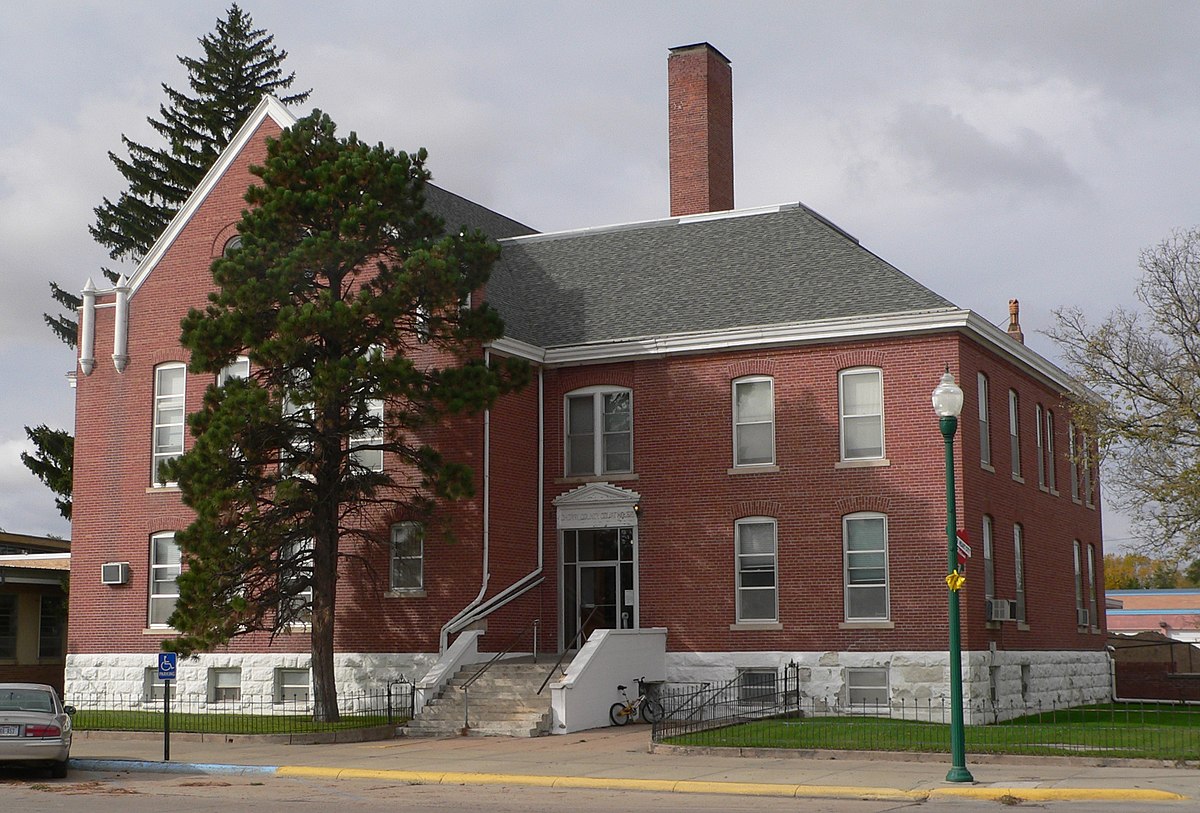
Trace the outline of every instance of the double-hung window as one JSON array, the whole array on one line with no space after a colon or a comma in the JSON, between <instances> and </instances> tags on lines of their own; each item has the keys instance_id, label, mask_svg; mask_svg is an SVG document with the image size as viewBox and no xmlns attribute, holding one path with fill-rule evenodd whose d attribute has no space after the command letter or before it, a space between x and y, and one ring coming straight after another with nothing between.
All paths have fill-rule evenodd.
<instances>
[{"instance_id":1,"label":"double-hung window","mask_svg":"<svg viewBox=\"0 0 1200 813\"><path fill-rule=\"evenodd\" d=\"M757 376L739 379L733 382L734 458L734 466L772 465L775 461L774 452L774 412L773 379L769 377Z\"/></svg>"},{"instance_id":2,"label":"double-hung window","mask_svg":"<svg viewBox=\"0 0 1200 813\"><path fill-rule=\"evenodd\" d=\"M424 530L422 523L412 522L395 523L391 528L390 589L396 591L411 591L423 589L423 552Z\"/></svg>"},{"instance_id":3,"label":"double-hung window","mask_svg":"<svg viewBox=\"0 0 1200 813\"><path fill-rule=\"evenodd\" d=\"M1055 443L1054 420L1054 414L1052 410L1046 410L1044 443L1046 454L1046 484L1050 491L1057 494Z\"/></svg>"},{"instance_id":4,"label":"double-hung window","mask_svg":"<svg viewBox=\"0 0 1200 813\"><path fill-rule=\"evenodd\" d=\"M1016 602L1016 620L1023 624L1026 620L1026 604L1025 579L1023 561L1023 526L1016 523L1013 528L1013 541Z\"/></svg>"},{"instance_id":5,"label":"double-hung window","mask_svg":"<svg viewBox=\"0 0 1200 813\"><path fill-rule=\"evenodd\" d=\"M736 554L736 618L738 622L773 622L777 620L777 520L765 517L751 517L738 520L735 524Z\"/></svg>"},{"instance_id":6,"label":"double-hung window","mask_svg":"<svg viewBox=\"0 0 1200 813\"><path fill-rule=\"evenodd\" d=\"M887 547L887 518L884 514L863 512L844 516L843 521L845 597L845 616L848 621L861 620L886 620L889 616Z\"/></svg>"},{"instance_id":7,"label":"double-hung window","mask_svg":"<svg viewBox=\"0 0 1200 813\"><path fill-rule=\"evenodd\" d=\"M606 387L591 387L570 393L566 397L565 419L566 441L565 455L567 476L598 476L632 472L632 443L633 435L632 394L631 390Z\"/></svg>"},{"instance_id":8,"label":"double-hung window","mask_svg":"<svg viewBox=\"0 0 1200 813\"><path fill-rule=\"evenodd\" d=\"M351 458L356 465L369 471L382 472L384 466L382 445L384 440L384 402L380 399L369 399L366 405L367 425L363 431L352 436L349 443Z\"/></svg>"},{"instance_id":9,"label":"double-hung window","mask_svg":"<svg viewBox=\"0 0 1200 813\"><path fill-rule=\"evenodd\" d=\"M1079 540L1073 541L1073 556L1075 599L1075 606L1077 619L1082 622L1082 612L1084 609L1084 590L1082 552L1082 546Z\"/></svg>"},{"instance_id":10,"label":"double-hung window","mask_svg":"<svg viewBox=\"0 0 1200 813\"><path fill-rule=\"evenodd\" d=\"M183 454L184 444L185 406L184 402L185 384L185 364L174 362L160 365L155 370L154 411L152 469L152 483L158 486L170 484L160 469L163 465Z\"/></svg>"},{"instance_id":11,"label":"double-hung window","mask_svg":"<svg viewBox=\"0 0 1200 813\"><path fill-rule=\"evenodd\" d=\"M984 515L982 524L983 562L984 595L985 599L993 599L995 595L995 570L994 547L994 521L990 515Z\"/></svg>"},{"instance_id":12,"label":"double-hung window","mask_svg":"<svg viewBox=\"0 0 1200 813\"><path fill-rule=\"evenodd\" d=\"M982 466L991 467L990 423L989 406L989 382L987 376L981 371L977 376L979 429L980 441L980 462Z\"/></svg>"},{"instance_id":13,"label":"double-hung window","mask_svg":"<svg viewBox=\"0 0 1200 813\"><path fill-rule=\"evenodd\" d=\"M149 599L149 627L167 627L169 618L175 608L179 595L177 581L181 567L180 550L173 532L156 533L151 537Z\"/></svg>"},{"instance_id":14,"label":"double-hung window","mask_svg":"<svg viewBox=\"0 0 1200 813\"><path fill-rule=\"evenodd\" d=\"M840 371L839 380L841 455L843 461L881 459L884 455L882 371L874 368L857 368Z\"/></svg>"},{"instance_id":15,"label":"double-hung window","mask_svg":"<svg viewBox=\"0 0 1200 813\"><path fill-rule=\"evenodd\" d=\"M311 622L313 589L312 580L314 566L313 543L311 539L286 544L280 551L280 575L281 606L280 610L292 624L306 624Z\"/></svg>"},{"instance_id":16,"label":"double-hung window","mask_svg":"<svg viewBox=\"0 0 1200 813\"><path fill-rule=\"evenodd\" d=\"M234 361L227 365L218 373L217 382L217 386L223 386L229 381L235 379L245 380L249 378L250 372L250 362L248 357L244 356L238 356Z\"/></svg>"},{"instance_id":17,"label":"double-hung window","mask_svg":"<svg viewBox=\"0 0 1200 813\"><path fill-rule=\"evenodd\" d=\"M1089 623L1092 628L1099 628L1100 624L1097 601L1095 543L1088 543L1087 548L1088 605L1089 613Z\"/></svg>"},{"instance_id":18,"label":"double-hung window","mask_svg":"<svg viewBox=\"0 0 1200 813\"><path fill-rule=\"evenodd\" d=\"M1021 479L1021 456L1019 430L1019 396L1015 390L1009 390L1009 427L1012 476L1017 479Z\"/></svg>"},{"instance_id":19,"label":"double-hung window","mask_svg":"<svg viewBox=\"0 0 1200 813\"><path fill-rule=\"evenodd\" d=\"M1046 474L1046 455L1044 431L1044 418L1045 410L1040 403L1035 405L1035 432L1038 484L1039 488L1045 489L1047 485Z\"/></svg>"}]
</instances>

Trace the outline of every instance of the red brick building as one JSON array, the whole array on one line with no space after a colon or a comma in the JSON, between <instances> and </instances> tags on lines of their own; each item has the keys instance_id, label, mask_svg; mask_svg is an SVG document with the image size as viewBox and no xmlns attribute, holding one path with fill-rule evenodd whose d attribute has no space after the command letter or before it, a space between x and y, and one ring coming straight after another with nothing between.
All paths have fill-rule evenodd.
<instances>
[{"instance_id":1,"label":"red brick building","mask_svg":"<svg viewBox=\"0 0 1200 813\"><path fill-rule=\"evenodd\" d=\"M950 302L863 248L853 236L801 204L733 210L731 76L728 61L707 43L672 50L670 61L671 218L545 235L440 189L431 189L429 204L451 225L479 226L501 242L502 256L483 295L505 318L506 335L484 351L529 359L534 383L457 430L452 453L475 467L478 496L454 509L454 543L401 523L391 527L391 550L366 551L386 580L348 569L340 581L336 641L339 685L352 688L438 672L465 632L484 650L496 651L529 622L540 618L543 650L561 650L592 629L666 631L661 678L716 681L797 662L806 694L857 701L938 698L948 693L944 450L929 396L947 367L966 393L955 449L959 518L973 548L961 605L967 702L1050 700L1084 702L1108 696L1098 484L1082 438L1071 425L1069 376L1022 343L1015 302L1008 332ZM185 372L178 321L211 290L209 266L235 234L251 165L262 160L265 141L294 120L277 102L265 100L128 282L108 291L84 290L80 340L68 692L113 688L154 694L147 669L164 636L180 561L172 534L190 521L176 488L154 481L155 460L188 448L182 420L213 380ZM308 635L251 636L181 667L179 689L214 697L227 688L286 696L307 691Z\"/></svg>"}]
</instances>

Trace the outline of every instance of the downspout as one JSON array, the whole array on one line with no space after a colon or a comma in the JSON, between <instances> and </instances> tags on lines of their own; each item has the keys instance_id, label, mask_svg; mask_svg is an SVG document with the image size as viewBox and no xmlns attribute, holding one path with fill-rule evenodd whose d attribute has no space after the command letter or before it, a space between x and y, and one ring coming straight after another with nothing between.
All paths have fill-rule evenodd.
<instances>
[{"instance_id":1,"label":"downspout","mask_svg":"<svg viewBox=\"0 0 1200 813\"><path fill-rule=\"evenodd\" d=\"M444 653L447 648L449 635L452 627L478 606L486 593L490 576L489 564L490 542L489 528L490 500L490 408L484 410L483 419L483 488L482 501L483 505L482 516L482 575L480 591L473 600L442 626L440 633L439 652ZM484 365L490 367L490 349L484 348Z\"/></svg>"},{"instance_id":2,"label":"downspout","mask_svg":"<svg viewBox=\"0 0 1200 813\"><path fill-rule=\"evenodd\" d=\"M538 472L537 501L537 566L534 570L483 604L478 604L478 599L462 611L443 628L443 636L457 631L484 617L538 584L544 567L544 513L543 509L544 491L544 383L543 368L538 366Z\"/></svg>"}]
</instances>

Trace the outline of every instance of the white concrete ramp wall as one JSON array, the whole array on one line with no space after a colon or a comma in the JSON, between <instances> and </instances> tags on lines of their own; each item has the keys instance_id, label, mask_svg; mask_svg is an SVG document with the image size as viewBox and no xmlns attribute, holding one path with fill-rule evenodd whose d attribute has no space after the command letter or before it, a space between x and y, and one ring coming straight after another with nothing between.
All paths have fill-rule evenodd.
<instances>
[{"instance_id":1,"label":"white concrete ramp wall","mask_svg":"<svg viewBox=\"0 0 1200 813\"><path fill-rule=\"evenodd\" d=\"M666 650L667 630L663 628L637 630L598 630L592 633L572 662L564 676L550 687L553 717L550 733L563 734L611 725L608 715L610 706L622 698L616 686L623 683L632 698L636 694L636 678L644 676L649 683L666 680Z\"/></svg>"}]
</instances>

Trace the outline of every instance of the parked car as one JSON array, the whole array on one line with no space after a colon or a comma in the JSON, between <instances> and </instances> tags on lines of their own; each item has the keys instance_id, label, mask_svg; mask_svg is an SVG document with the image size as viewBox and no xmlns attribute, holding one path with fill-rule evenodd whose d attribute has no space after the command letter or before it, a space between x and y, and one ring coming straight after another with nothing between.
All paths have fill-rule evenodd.
<instances>
[{"instance_id":1,"label":"parked car","mask_svg":"<svg viewBox=\"0 0 1200 813\"><path fill-rule=\"evenodd\" d=\"M23 683L0 683L0 764L17 764L49 767L52 777L61 778L66 776L72 735L71 706L63 706L54 688L47 685Z\"/></svg>"}]
</instances>

